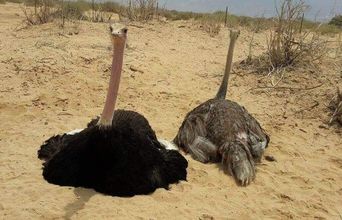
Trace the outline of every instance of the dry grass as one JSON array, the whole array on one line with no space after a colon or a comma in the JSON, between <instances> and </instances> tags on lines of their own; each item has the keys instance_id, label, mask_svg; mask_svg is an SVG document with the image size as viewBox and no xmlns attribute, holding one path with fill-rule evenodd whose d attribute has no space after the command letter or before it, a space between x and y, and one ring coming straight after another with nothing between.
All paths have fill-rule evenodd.
<instances>
[{"instance_id":1,"label":"dry grass","mask_svg":"<svg viewBox=\"0 0 342 220\"><path fill-rule=\"evenodd\" d=\"M335 58L337 59L342 58L342 33L339 33L337 41L337 44L335 52Z\"/></svg>"},{"instance_id":2,"label":"dry grass","mask_svg":"<svg viewBox=\"0 0 342 220\"><path fill-rule=\"evenodd\" d=\"M208 17L204 17L199 20L200 28L206 32L212 37L214 37L220 33L221 27L221 22L215 19Z\"/></svg>"},{"instance_id":3,"label":"dry grass","mask_svg":"<svg viewBox=\"0 0 342 220\"><path fill-rule=\"evenodd\" d=\"M294 0L284 0L277 10L278 17L275 21L275 28L269 32L267 44L268 46L268 58L272 69L276 69L288 66L300 61L312 62L322 57L325 52L324 50L325 46L323 41L321 41L318 34L310 31L303 31L301 20L304 13L307 7L304 3L304 1L295 2Z\"/></svg>"},{"instance_id":4,"label":"dry grass","mask_svg":"<svg viewBox=\"0 0 342 220\"><path fill-rule=\"evenodd\" d=\"M83 13L82 19L85 20L87 20L93 22L107 22L111 19L112 15L111 13L106 12L101 9L103 8L98 8L94 10L92 10L88 12Z\"/></svg>"},{"instance_id":5,"label":"dry grass","mask_svg":"<svg viewBox=\"0 0 342 220\"><path fill-rule=\"evenodd\" d=\"M112 13L116 13L121 15L125 9L122 5L118 4L120 3L105 1L107 2L95 2L95 0L92 0L91 3L79 0L78 3L78 7L82 6L84 8L88 8L88 10L83 10L83 19L86 20L93 22L107 22L111 19L112 15Z\"/></svg>"},{"instance_id":6,"label":"dry grass","mask_svg":"<svg viewBox=\"0 0 342 220\"><path fill-rule=\"evenodd\" d=\"M165 9L159 9L158 14L163 17L164 17L168 20L174 21L175 20L185 20L196 19L199 15L199 13L189 12L184 12L173 10L168 10L164 8Z\"/></svg>"},{"instance_id":7,"label":"dry grass","mask_svg":"<svg viewBox=\"0 0 342 220\"><path fill-rule=\"evenodd\" d=\"M67 1L61 0L57 1L49 0L26 0L25 3L26 7L23 7L23 11L25 16L25 20L26 24L31 25L37 25L46 23L51 22L57 19L61 21L61 27L64 27L65 22L69 21L73 22L81 20L87 20L93 22L107 22L111 17L113 12L117 12L121 9L119 4L110 2L98 3L92 2L87 2L83 0L71 1Z\"/></svg>"},{"instance_id":8,"label":"dry grass","mask_svg":"<svg viewBox=\"0 0 342 220\"><path fill-rule=\"evenodd\" d=\"M273 21L274 26L272 27L267 35L267 52L256 58L252 58L252 46L247 58L243 63L253 66L258 72L268 72L268 75L279 79L277 80L272 80L272 85L275 86L281 81L288 67L301 66L315 66L315 61L320 60L327 52L327 42L323 40L317 30L321 25L316 25L315 29L306 29L304 24L303 15L307 7L303 1L283 0L278 8L276 8L278 16ZM252 45L252 39L250 45Z\"/></svg>"},{"instance_id":9,"label":"dry grass","mask_svg":"<svg viewBox=\"0 0 342 220\"><path fill-rule=\"evenodd\" d=\"M22 3L25 1L23 0L5 0L5 2L18 3Z\"/></svg>"},{"instance_id":10,"label":"dry grass","mask_svg":"<svg viewBox=\"0 0 342 220\"><path fill-rule=\"evenodd\" d=\"M157 2L157 0L130 0L129 3L129 4L126 10L126 14L125 14L129 20L137 21L141 21L145 22L153 19L156 14Z\"/></svg>"},{"instance_id":11,"label":"dry grass","mask_svg":"<svg viewBox=\"0 0 342 220\"><path fill-rule=\"evenodd\" d=\"M56 13L58 9L56 8L54 4L55 2L51 0L37 0L35 1L34 2L34 8L23 7L22 9L25 16L25 20L26 24L31 25L37 25L47 23L53 21L56 17Z\"/></svg>"}]
</instances>

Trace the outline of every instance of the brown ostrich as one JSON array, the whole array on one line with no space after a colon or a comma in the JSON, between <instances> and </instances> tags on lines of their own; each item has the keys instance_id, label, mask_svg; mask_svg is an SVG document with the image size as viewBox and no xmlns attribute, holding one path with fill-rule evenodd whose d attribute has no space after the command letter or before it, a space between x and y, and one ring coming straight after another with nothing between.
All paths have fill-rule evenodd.
<instances>
[{"instance_id":1,"label":"brown ostrich","mask_svg":"<svg viewBox=\"0 0 342 220\"><path fill-rule=\"evenodd\" d=\"M215 98L209 100L200 105L187 114L173 142L186 152L192 155L194 159L204 163L213 162L221 162L224 169L228 171L234 177L238 184L245 186L249 184L255 177L255 163L259 162L269 142L269 138L256 119L249 114L246 109L235 102L226 99L229 76L232 65L233 54L235 43L239 35L240 31L230 31L230 42L225 72L221 85Z\"/></svg>"},{"instance_id":2,"label":"brown ostrich","mask_svg":"<svg viewBox=\"0 0 342 220\"><path fill-rule=\"evenodd\" d=\"M178 152L173 150L166 150L158 141L154 132L145 118L140 114L132 111L120 110L114 111L118 92L122 68L125 45L127 37L127 27L116 24L109 27L114 50L111 74L108 91L104 108L100 118L91 121L85 129L52 137L43 144L38 152L38 157L44 160L43 169L43 177L50 183L64 186L68 186L92 188L99 192L115 196L131 196L139 194L148 194L159 188L168 188L169 184L186 179L187 160Z\"/></svg>"}]
</instances>

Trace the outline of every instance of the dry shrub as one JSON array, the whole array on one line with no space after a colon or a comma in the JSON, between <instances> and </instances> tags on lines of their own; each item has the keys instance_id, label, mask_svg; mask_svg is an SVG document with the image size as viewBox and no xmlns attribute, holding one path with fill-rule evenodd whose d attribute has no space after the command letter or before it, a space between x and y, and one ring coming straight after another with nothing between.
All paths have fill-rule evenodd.
<instances>
[{"instance_id":1,"label":"dry shrub","mask_svg":"<svg viewBox=\"0 0 342 220\"><path fill-rule=\"evenodd\" d=\"M335 122L340 123L338 124L342 125L342 94L338 87L337 89L337 93L336 94L331 101L328 106L328 107L331 111L332 112L332 116L329 123L332 124Z\"/></svg>"},{"instance_id":2,"label":"dry shrub","mask_svg":"<svg viewBox=\"0 0 342 220\"><path fill-rule=\"evenodd\" d=\"M59 8L60 8L59 12L61 17L65 19L72 20L79 20L83 19L85 10L86 11L91 9L88 3L82 0L77 0L79 1L61 1L60 4Z\"/></svg>"},{"instance_id":3,"label":"dry shrub","mask_svg":"<svg viewBox=\"0 0 342 220\"><path fill-rule=\"evenodd\" d=\"M199 15L199 13L191 12L185 12L173 10L168 10L164 8L163 8L158 11L158 13L159 15L166 18L168 20L173 20L171 21L180 20L185 20L196 19Z\"/></svg>"},{"instance_id":4,"label":"dry shrub","mask_svg":"<svg viewBox=\"0 0 342 220\"><path fill-rule=\"evenodd\" d=\"M238 22L238 26L241 26L246 27L252 31L253 32L257 33L263 30L269 29L272 25L272 21L264 17L264 15L261 16L256 17L242 16L238 16L237 18Z\"/></svg>"},{"instance_id":5,"label":"dry shrub","mask_svg":"<svg viewBox=\"0 0 342 220\"><path fill-rule=\"evenodd\" d=\"M267 52L256 58L249 57L241 64L246 64L255 68L257 72L268 72L270 76L278 77L274 75L279 75L280 80L271 84L274 86L280 82L287 67L308 67L306 66L314 67L316 66L314 61L318 60L324 56L327 52L327 41L322 40L317 30L321 26L317 24L315 28L305 29L303 27L304 18L303 15L307 8L303 0L295 1L297 0L283 0L278 8L276 8L277 12L277 17L273 19L274 26L267 35Z\"/></svg>"},{"instance_id":6,"label":"dry shrub","mask_svg":"<svg viewBox=\"0 0 342 220\"><path fill-rule=\"evenodd\" d=\"M105 11L104 12L102 8L97 8L97 9L90 11L86 12L83 17L84 20L87 20L93 22L107 22L111 19L112 15L112 13L109 13Z\"/></svg>"},{"instance_id":7,"label":"dry shrub","mask_svg":"<svg viewBox=\"0 0 342 220\"><path fill-rule=\"evenodd\" d=\"M44 24L52 21L55 19L56 15L57 8L54 7L54 1L50 0L34 0L34 9L23 7L22 9L25 16L25 22L29 25L33 25Z\"/></svg>"},{"instance_id":8,"label":"dry shrub","mask_svg":"<svg viewBox=\"0 0 342 220\"><path fill-rule=\"evenodd\" d=\"M86 20L94 22L106 22L110 20L113 12L118 12L122 10L122 6L117 3L109 2L95 2L95 0L90 2L83 0L72 1L66 0L26 0L25 5L31 7L24 7L23 10L26 19L25 20L28 25L37 25L46 23L54 21L56 19L61 19L61 27L63 27L66 21L76 22L82 20Z\"/></svg>"},{"instance_id":9,"label":"dry shrub","mask_svg":"<svg viewBox=\"0 0 342 220\"><path fill-rule=\"evenodd\" d=\"M200 28L206 32L212 37L214 37L220 33L221 27L221 22L218 20L212 17L208 16L205 16L200 19L199 18Z\"/></svg>"},{"instance_id":10,"label":"dry shrub","mask_svg":"<svg viewBox=\"0 0 342 220\"><path fill-rule=\"evenodd\" d=\"M129 4L126 10L126 15L129 20L138 21L148 21L153 19L156 12L157 4L157 0L129 0Z\"/></svg>"},{"instance_id":11,"label":"dry shrub","mask_svg":"<svg viewBox=\"0 0 342 220\"><path fill-rule=\"evenodd\" d=\"M342 58L342 36L341 36L342 34L340 33L339 32L337 43L335 58L338 59L338 58Z\"/></svg>"},{"instance_id":12,"label":"dry shrub","mask_svg":"<svg viewBox=\"0 0 342 220\"><path fill-rule=\"evenodd\" d=\"M125 7L119 4L119 3L107 1L94 1L96 0L88 1L83 0L71 1L70 0L62 1L60 0L60 10L59 12L64 19L73 20L85 20L93 22L107 22L110 20L114 13L121 14L124 8Z\"/></svg>"},{"instance_id":13,"label":"dry shrub","mask_svg":"<svg viewBox=\"0 0 342 220\"><path fill-rule=\"evenodd\" d=\"M307 7L303 0L298 1L290 0L284 0L281 4L277 11L278 16L275 21L275 29L271 30L267 40L268 49L267 54L270 65L274 69L285 67L294 64L299 61L310 62L314 61L322 57L325 53L326 43L320 39L320 36L315 32L309 30L303 31L302 28L302 17Z\"/></svg>"},{"instance_id":14,"label":"dry shrub","mask_svg":"<svg viewBox=\"0 0 342 220\"><path fill-rule=\"evenodd\" d=\"M122 9L122 5L121 7L118 3L106 1L107 2L98 2L100 1L95 2L95 0L92 0L89 6L90 6L91 9L92 10L85 13L84 19L93 22L106 22L110 20L113 12L121 14L120 13Z\"/></svg>"},{"instance_id":15,"label":"dry shrub","mask_svg":"<svg viewBox=\"0 0 342 220\"><path fill-rule=\"evenodd\" d=\"M19 3L23 3L24 0L5 0L5 2L17 3L21 4Z\"/></svg>"},{"instance_id":16,"label":"dry shrub","mask_svg":"<svg viewBox=\"0 0 342 220\"><path fill-rule=\"evenodd\" d=\"M112 15L113 14L110 14L101 10L96 10L96 12L95 10L92 18L91 21L94 22L107 22L111 19Z\"/></svg>"}]
</instances>

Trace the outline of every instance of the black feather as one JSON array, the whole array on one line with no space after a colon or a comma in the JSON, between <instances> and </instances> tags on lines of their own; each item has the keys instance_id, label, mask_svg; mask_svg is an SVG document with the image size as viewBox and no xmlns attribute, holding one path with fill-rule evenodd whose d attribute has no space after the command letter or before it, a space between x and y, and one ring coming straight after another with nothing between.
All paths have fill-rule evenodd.
<instances>
[{"instance_id":1,"label":"black feather","mask_svg":"<svg viewBox=\"0 0 342 220\"><path fill-rule=\"evenodd\" d=\"M97 122L92 121L88 127L78 134L63 136L56 136L49 139L41 148L40 152L41 158L48 158L43 167L43 175L46 180L51 183L63 186L68 186L92 188L99 192L115 196L131 196L139 194L148 194L154 191L158 188L168 188L169 184L177 182L181 180L186 180L186 174L187 162L183 156L177 151L169 151L163 148L159 143L154 132L144 117L138 113L130 111L119 110L115 112L112 126L108 128L101 128L95 125ZM44 151L55 153L42 154ZM59 144L59 146L51 146L54 144Z\"/></svg>"}]
</instances>

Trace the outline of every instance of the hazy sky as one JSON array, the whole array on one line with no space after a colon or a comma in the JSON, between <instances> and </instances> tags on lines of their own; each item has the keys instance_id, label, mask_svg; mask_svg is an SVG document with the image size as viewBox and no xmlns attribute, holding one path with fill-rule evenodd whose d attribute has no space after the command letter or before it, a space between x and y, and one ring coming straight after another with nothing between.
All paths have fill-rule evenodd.
<instances>
[{"instance_id":1,"label":"hazy sky","mask_svg":"<svg viewBox=\"0 0 342 220\"><path fill-rule=\"evenodd\" d=\"M225 10L225 8L228 4L230 13L241 15L254 16L262 16L260 15L270 16L274 15L275 9L274 11L275 4L280 2L280 0L159 0L160 5L165 5L165 7L169 9L173 9L185 11L206 12L211 12L219 10ZM305 2L312 8L308 12L306 17L313 20L316 18L319 20L326 20L330 19L333 15L338 14L342 14L342 0L306 0Z\"/></svg>"}]
</instances>

